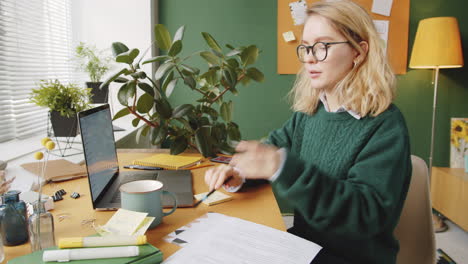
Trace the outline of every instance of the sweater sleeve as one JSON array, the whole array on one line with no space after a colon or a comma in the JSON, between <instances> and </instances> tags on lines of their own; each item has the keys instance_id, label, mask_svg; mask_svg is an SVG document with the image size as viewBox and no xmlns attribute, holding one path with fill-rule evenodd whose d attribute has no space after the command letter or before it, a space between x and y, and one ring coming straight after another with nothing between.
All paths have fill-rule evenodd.
<instances>
[{"instance_id":1,"label":"sweater sleeve","mask_svg":"<svg viewBox=\"0 0 468 264\"><path fill-rule=\"evenodd\" d=\"M389 228L394 228L399 218L408 187L411 175L411 164L409 142L407 131L403 118L399 119L384 120L376 127L365 145L358 154L353 164L344 177L334 178L327 176L325 172L317 170L314 165L313 160L307 161L302 160L294 153L288 152L283 171L274 183L278 194L288 200L298 213L300 213L308 225L315 230L324 230L338 238L368 238Z\"/></svg>"},{"instance_id":2,"label":"sweater sleeve","mask_svg":"<svg viewBox=\"0 0 468 264\"><path fill-rule=\"evenodd\" d=\"M299 118L300 118L300 113L296 112L295 112L285 124L280 128L271 132L268 137L268 138L265 143L273 145L280 148L284 148L289 149L291 148L292 140L295 128Z\"/></svg>"}]
</instances>

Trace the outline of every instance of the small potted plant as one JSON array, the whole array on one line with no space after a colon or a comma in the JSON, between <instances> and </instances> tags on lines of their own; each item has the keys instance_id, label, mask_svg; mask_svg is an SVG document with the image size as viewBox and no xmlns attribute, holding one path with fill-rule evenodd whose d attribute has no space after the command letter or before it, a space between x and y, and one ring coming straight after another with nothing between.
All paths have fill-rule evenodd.
<instances>
[{"instance_id":1,"label":"small potted plant","mask_svg":"<svg viewBox=\"0 0 468 264\"><path fill-rule=\"evenodd\" d=\"M65 85L56 79L57 80L41 80L38 89L33 89L30 96L30 100L38 106L50 108L50 118L55 137L73 137L77 135L77 124L76 113L89 108L90 93L90 89L86 88L84 89L72 83Z\"/></svg>"},{"instance_id":2,"label":"small potted plant","mask_svg":"<svg viewBox=\"0 0 468 264\"><path fill-rule=\"evenodd\" d=\"M107 55L104 51L98 49L94 46L87 45L83 42L80 42L78 46L75 49L75 56L79 64L79 69L87 73L90 81L86 82L86 87L91 88L92 99L91 100L92 103L107 103L108 99L108 93L109 89L108 85L101 86L101 78L109 71L111 63L113 59L111 55Z\"/></svg>"}]
</instances>

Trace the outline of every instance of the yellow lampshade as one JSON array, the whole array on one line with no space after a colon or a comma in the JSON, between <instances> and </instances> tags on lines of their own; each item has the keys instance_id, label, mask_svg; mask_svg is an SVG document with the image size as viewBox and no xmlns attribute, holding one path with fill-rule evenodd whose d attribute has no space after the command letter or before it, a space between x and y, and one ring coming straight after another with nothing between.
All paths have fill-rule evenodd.
<instances>
[{"instance_id":1,"label":"yellow lampshade","mask_svg":"<svg viewBox=\"0 0 468 264\"><path fill-rule=\"evenodd\" d=\"M456 17L433 17L435 18L422 19L419 23L411 56L409 67L412 68L454 68L463 67L463 58L461 42L458 23Z\"/></svg>"}]
</instances>

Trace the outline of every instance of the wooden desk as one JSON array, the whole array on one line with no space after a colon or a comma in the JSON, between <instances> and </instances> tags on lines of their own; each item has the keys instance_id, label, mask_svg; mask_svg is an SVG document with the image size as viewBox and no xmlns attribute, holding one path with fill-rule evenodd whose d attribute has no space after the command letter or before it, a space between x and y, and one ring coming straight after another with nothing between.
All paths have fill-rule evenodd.
<instances>
[{"instance_id":1,"label":"wooden desk","mask_svg":"<svg viewBox=\"0 0 468 264\"><path fill-rule=\"evenodd\" d=\"M268 226L284 231L285 227L281 214L270 186L266 184L237 193L233 193L234 199L228 202L212 206L201 204L195 208L179 208L172 214L164 218L162 224L146 233L149 243L162 250L165 259L180 248L164 241L163 237L172 232L177 228L185 225L209 211L221 213ZM87 177L56 184L49 184L44 187L44 194L53 195L57 190L64 189L67 193L63 200L55 203L55 209L51 211L54 216L56 241L61 238L79 236L88 236L96 233L91 225L82 225L82 220L95 219L96 225L104 225L115 211L94 211L91 204L89 187ZM192 170L194 194L209 191L204 182L204 174L210 167ZM29 243L14 247L5 247L5 261L31 252ZM120 166L127 164L131 159L147 156L155 153L118 153ZM79 199L72 199L69 195L76 191L82 195ZM60 215L68 215L60 221Z\"/></svg>"},{"instance_id":2,"label":"wooden desk","mask_svg":"<svg viewBox=\"0 0 468 264\"><path fill-rule=\"evenodd\" d=\"M454 168L432 167L431 186L431 194L432 206L438 211L468 232L468 173L465 173L463 169Z\"/></svg>"}]
</instances>

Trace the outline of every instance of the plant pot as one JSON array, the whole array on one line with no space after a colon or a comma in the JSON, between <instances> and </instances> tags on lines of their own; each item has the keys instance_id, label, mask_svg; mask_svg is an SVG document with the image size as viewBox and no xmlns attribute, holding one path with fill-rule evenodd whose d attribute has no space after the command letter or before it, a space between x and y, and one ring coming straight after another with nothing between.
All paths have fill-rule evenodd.
<instances>
[{"instance_id":1,"label":"plant pot","mask_svg":"<svg viewBox=\"0 0 468 264\"><path fill-rule=\"evenodd\" d=\"M103 87L102 88L102 89L99 88L102 83L103 82L86 82L86 87L91 88L91 95L92 93L91 103L106 103L108 102L108 98L109 86L107 85Z\"/></svg>"},{"instance_id":2,"label":"plant pot","mask_svg":"<svg viewBox=\"0 0 468 264\"><path fill-rule=\"evenodd\" d=\"M76 116L70 117L65 117L60 115L60 112L55 111L51 111L50 114L50 118L55 138L56 137L74 137L78 134L77 125L77 120Z\"/></svg>"}]
</instances>

